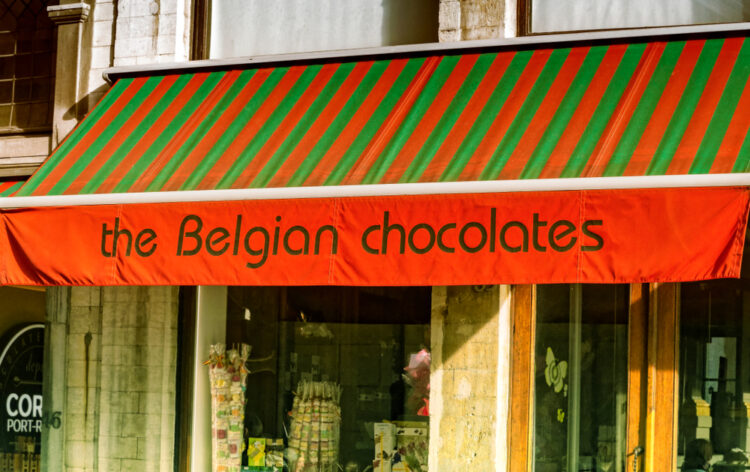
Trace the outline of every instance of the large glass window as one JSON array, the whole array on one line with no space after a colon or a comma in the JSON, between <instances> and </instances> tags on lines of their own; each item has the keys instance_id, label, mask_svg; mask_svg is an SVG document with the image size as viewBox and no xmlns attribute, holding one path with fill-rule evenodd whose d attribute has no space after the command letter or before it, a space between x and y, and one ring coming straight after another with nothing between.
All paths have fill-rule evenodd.
<instances>
[{"instance_id":1,"label":"large glass window","mask_svg":"<svg viewBox=\"0 0 750 472\"><path fill-rule=\"evenodd\" d=\"M428 447L431 288L264 287L230 287L228 291L227 318L227 349L244 344L251 346L247 362L246 403L244 411L244 441L247 447L242 459L244 465L268 468L251 470L276 470L283 462L290 471L366 470L370 466L376 471L426 471Z\"/></svg>"},{"instance_id":2,"label":"large glass window","mask_svg":"<svg viewBox=\"0 0 750 472\"><path fill-rule=\"evenodd\" d=\"M619 285L546 285L537 287L534 365L533 470L537 472L592 471L622 472L624 468L627 414L628 293L628 287Z\"/></svg>"},{"instance_id":3,"label":"large glass window","mask_svg":"<svg viewBox=\"0 0 750 472\"><path fill-rule=\"evenodd\" d=\"M217 58L370 47L429 42L436 42L438 38L438 2L432 0L214 0L211 7L210 58Z\"/></svg>"},{"instance_id":4,"label":"large glass window","mask_svg":"<svg viewBox=\"0 0 750 472\"><path fill-rule=\"evenodd\" d=\"M750 0L622 0L612 1L590 0L527 0L531 7L531 18L530 25L532 33L568 32L575 31L701 24L741 22L750 20Z\"/></svg>"},{"instance_id":5,"label":"large glass window","mask_svg":"<svg viewBox=\"0 0 750 472\"><path fill-rule=\"evenodd\" d=\"M0 133L5 132L33 131L46 130L51 126L53 87L55 68L55 49L54 26L48 17L46 7L57 2L42 0L0 0Z\"/></svg>"},{"instance_id":6,"label":"large glass window","mask_svg":"<svg viewBox=\"0 0 750 472\"><path fill-rule=\"evenodd\" d=\"M750 397L750 306L750 294L744 281L721 280L717 281L683 284L681 291L680 327L679 418L678 454L684 470L706 470L709 462L715 471L745 471L748 467L748 408Z\"/></svg>"}]
</instances>

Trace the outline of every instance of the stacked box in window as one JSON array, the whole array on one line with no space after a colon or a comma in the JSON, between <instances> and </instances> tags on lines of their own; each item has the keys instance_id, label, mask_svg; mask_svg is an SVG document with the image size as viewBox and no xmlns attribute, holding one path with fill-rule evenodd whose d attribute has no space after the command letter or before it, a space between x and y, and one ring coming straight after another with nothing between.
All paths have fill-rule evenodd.
<instances>
[{"instance_id":1,"label":"stacked box in window","mask_svg":"<svg viewBox=\"0 0 750 472\"><path fill-rule=\"evenodd\" d=\"M212 421L213 471L218 472L240 472L243 441L244 408L245 398L245 381L247 374L245 363L249 355L250 349L249 345L242 345L239 351L235 349L226 350L224 344L218 344L210 347L209 360L209 377L211 385L212 403Z\"/></svg>"}]
</instances>

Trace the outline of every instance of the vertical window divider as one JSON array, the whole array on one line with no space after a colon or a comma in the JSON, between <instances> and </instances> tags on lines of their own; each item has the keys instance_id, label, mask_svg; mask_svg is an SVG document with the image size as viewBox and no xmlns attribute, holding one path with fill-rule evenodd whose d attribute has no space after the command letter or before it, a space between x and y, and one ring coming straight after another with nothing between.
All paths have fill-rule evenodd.
<instances>
[{"instance_id":1,"label":"vertical window divider","mask_svg":"<svg viewBox=\"0 0 750 472\"><path fill-rule=\"evenodd\" d=\"M680 285L676 283L651 283L649 290L648 343L648 384L645 459L644 472L677 470L677 442L679 355L679 301Z\"/></svg>"},{"instance_id":2,"label":"vertical window divider","mask_svg":"<svg viewBox=\"0 0 750 472\"><path fill-rule=\"evenodd\" d=\"M625 471L643 470L643 456L633 454L634 449L645 446L645 440L647 377L647 320L648 294L647 285L638 283L630 285L629 319L628 326L628 389L627 438ZM638 461L634 468L633 461Z\"/></svg>"},{"instance_id":3,"label":"vertical window divider","mask_svg":"<svg viewBox=\"0 0 750 472\"><path fill-rule=\"evenodd\" d=\"M512 290L511 335L512 346L510 356L510 369L511 375L508 435L508 472L529 472L532 467L531 445L532 441L533 402L534 394L533 376L534 368L532 357L535 343L534 332L536 309L536 285L513 285Z\"/></svg>"},{"instance_id":4,"label":"vertical window divider","mask_svg":"<svg viewBox=\"0 0 750 472\"><path fill-rule=\"evenodd\" d=\"M580 445L580 408L581 378L582 314L582 284L571 284L570 289L569 357L568 378L568 400L567 459L569 472L579 470L578 464Z\"/></svg>"}]
</instances>

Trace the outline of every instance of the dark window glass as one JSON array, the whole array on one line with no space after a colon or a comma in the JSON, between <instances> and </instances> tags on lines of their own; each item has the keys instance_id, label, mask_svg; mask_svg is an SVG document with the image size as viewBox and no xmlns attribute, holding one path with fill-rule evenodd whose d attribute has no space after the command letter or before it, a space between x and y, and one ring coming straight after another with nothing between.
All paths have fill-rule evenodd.
<instances>
[{"instance_id":1,"label":"dark window glass","mask_svg":"<svg viewBox=\"0 0 750 472\"><path fill-rule=\"evenodd\" d=\"M710 462L713 471L724 472L747 471L750 461L746 454L748 442L748 406L750 402L750 324L749 320L750 296L746 279L682 284L681 291L680 331L680 380L678 457L682 464L682 470L704 470Z\"/></svg>"},{"instance_id":2,"label":"dark window glass","mask_svg":"<svg viewBox=\"0 0 750 472\"><path fill-rule=\"evenodd\" d=\"M539 285L537 291L537 303L535 336L533 468L534 472L601 471L623 472L625 452L627 397L628 291L627 285Z\"/></svg>"},{"instance_id":3,"label":"dark window glass","mask_svg":"<svg viewBox=\"0 0 750 472\"><path fill-rule=\"evenodd\" d=\"M16 132L48 129L51 125L51 92L54 79L55 49L55 29L47 14L47 6L57 4L58 0L0 0L0 132Z\"/></svg>"}]
</instances>

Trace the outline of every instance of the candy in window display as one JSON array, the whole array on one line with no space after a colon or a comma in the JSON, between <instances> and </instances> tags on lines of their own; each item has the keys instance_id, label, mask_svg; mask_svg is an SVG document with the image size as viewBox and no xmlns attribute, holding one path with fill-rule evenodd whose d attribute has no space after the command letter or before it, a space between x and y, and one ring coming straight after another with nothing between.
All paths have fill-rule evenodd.
<instances>
[{"instance_id":1,"label":"candy in window display","mask_svg":"<svg viewBox=\"0 0 750 472\"><path fill-rule=\"evenodd\" d=\"M286 453L291 472L332 472L338 469L338 456L341 418L340 401L342 390L338 384L333 382L320 382L303 380L298 385L292 407L289 446Z\"/></svg>"},{"instance_id":2,"label":"candy in window display","mask_svg":"<svg viewBox=\"0 0 750 472\"><path fill-rule=\"evenodd\" d=\"M245 380L248 372L245 365L250 353L250 346L245 344L236 349L227 350L224 344L220 343L209 347L209 358L206 363L209 367L209 374L212 402L212 447L213 455L212 466L214 472L240 472L243 446L243 435L245 392Z\"/></svg>"}]
</instances>

